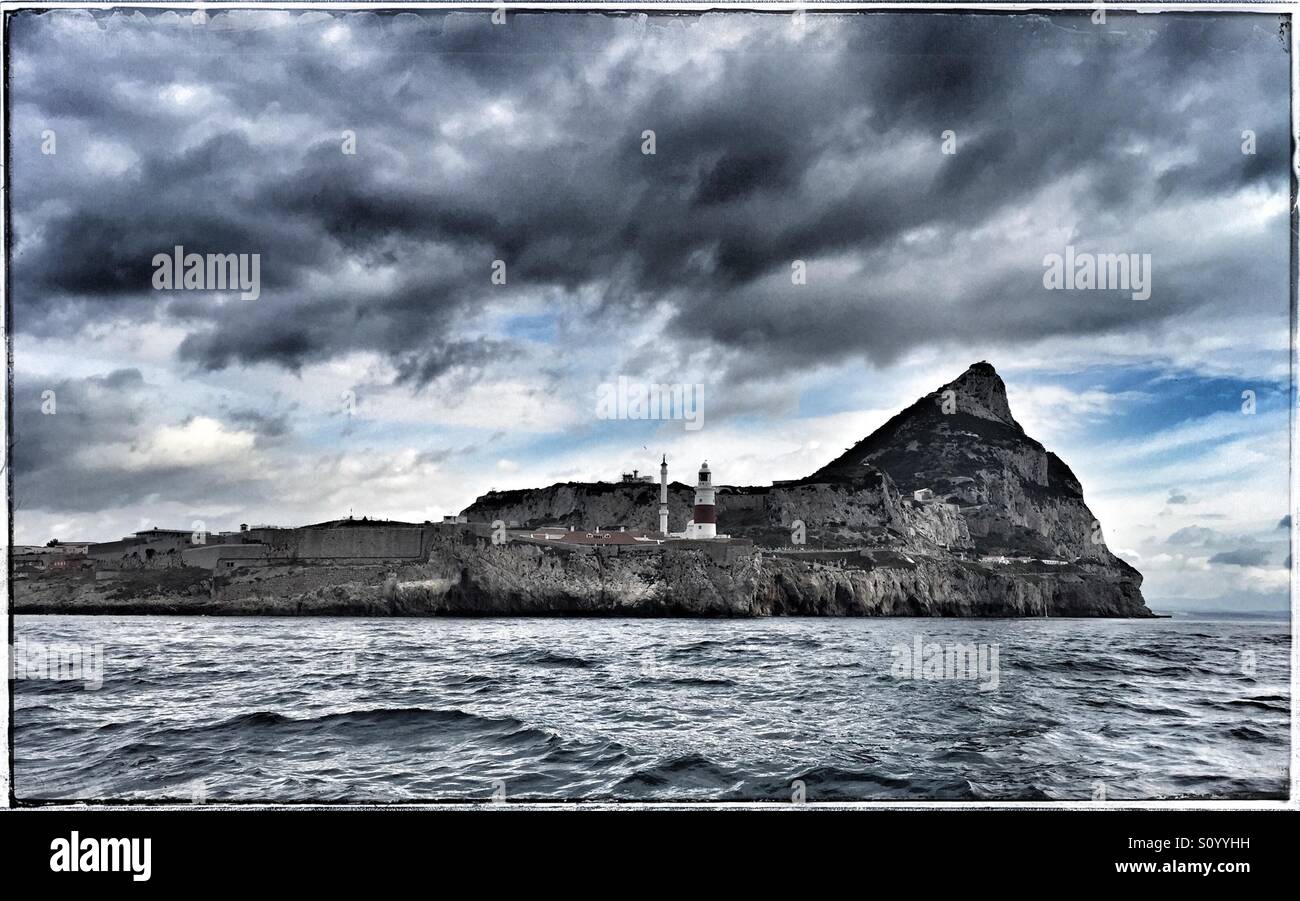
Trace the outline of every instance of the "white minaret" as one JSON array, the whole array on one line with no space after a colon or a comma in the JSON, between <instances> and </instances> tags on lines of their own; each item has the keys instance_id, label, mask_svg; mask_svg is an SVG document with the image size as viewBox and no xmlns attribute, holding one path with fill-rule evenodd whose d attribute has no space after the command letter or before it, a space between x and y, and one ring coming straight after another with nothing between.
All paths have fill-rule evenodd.
<instances>
[{"instance_id":1,"label":"white minaret","mask_svg":"<svg viewBox=\"0 0 1300 901\"><path fill-rule=\"evenodd\" d=\"M717 537L714 489L707 460L701 465L698 475L698 481L695 491L692 537L700 539L712 539Z\"/></svg>"},{"instance_id":2,"label":"white minaret","mask_svg":"<svg viewBox=\"0 0 1300 901\"><path fill-rule=\"evenodd\" d=\"M667 476L668 470L665 453L662 459L660 475L660 482L661 486L659 512L659 530L661 535L668 536L668 485Z\"/></svg>"}]
</instances>

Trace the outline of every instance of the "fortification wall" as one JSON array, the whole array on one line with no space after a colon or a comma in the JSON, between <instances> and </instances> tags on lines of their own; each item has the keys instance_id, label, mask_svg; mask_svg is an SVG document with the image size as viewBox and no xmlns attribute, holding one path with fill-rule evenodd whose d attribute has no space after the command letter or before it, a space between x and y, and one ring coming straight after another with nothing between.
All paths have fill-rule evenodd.
<instances>
[{"instance_id":1,"label":"fortification wall","mask_svg":"<svg viewBox=\"0 0 1300 901\"><path fill-rule=\"evenodd\" d=\"M420 556L422 530L413 528L363 527L350 528L301 530L297 555L303 558L414 559Z\"/></svg>"},{"instance_id":2,"label":"fortification wall","mask_svg":"<svg viewBox=\"0 0 1300 901\"><path fill-rule=\"evenodd\" d=\"M184 565L214 570L245 565L264 565L273 561L268 555L268 547L260 544L216 544L193 547L182 552L182 558Z\"/></svg>"},{"instance_id":3,"label":"fortification wall","mask_svg":"<svg viewBox=\"0 0 1300 901\"><path fill-rule=\"evenodd\" d=\"M305 561L322 560L341 562L389 560L420 560L427 557L433 528L389 527L373 527L357 526L328 529L281 529L260 531L259 535L266 543L271 557Z\"/></svg>"}]
</instances>

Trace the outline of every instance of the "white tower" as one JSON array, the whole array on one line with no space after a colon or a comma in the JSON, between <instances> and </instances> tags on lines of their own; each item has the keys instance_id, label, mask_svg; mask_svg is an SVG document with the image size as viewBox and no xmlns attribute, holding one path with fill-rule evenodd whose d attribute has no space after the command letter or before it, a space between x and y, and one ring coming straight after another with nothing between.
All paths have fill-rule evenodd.
<instances>
[{"instance_id":1,"label":"white tower","mask_svg":"<svg viewBox=\"0 0 1300 901\"><path fill-rule=\"evenodd\" d=\"M667 477L668 469L665 454L662 458L660 476L660 482L659 531L662 536L668 536L668 484Z\"/></svg>"},{"instance_id":2,"label":"white tower","mask_svg":"<svg viewBox=\"0 0 1300 901\"><path fill-rule=\"evenodd\" d=\"M714 489L707 460L700 467L694 502L694 512L691 530L691 537L701 539L712 539L717 537L716 524L716 513Z\"/></svg>"}]
</instances>

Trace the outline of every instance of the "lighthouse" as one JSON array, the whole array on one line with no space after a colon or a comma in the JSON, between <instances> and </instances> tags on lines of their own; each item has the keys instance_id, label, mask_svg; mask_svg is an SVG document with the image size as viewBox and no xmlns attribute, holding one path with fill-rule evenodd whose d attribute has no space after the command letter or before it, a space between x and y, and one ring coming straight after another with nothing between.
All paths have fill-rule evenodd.
<instances>
[{"instance_id":1,"label":"lighthouse","mask_svg":"<svg viewBox=\"0 0 1300 901\"><path fill-rule=\"evenodd\" d=\"M665 454L661 460L660 480L659 531L662 536L668 536L668 521L669 517L668 506L668 481L667 477L668 469Z\"/></svg>"},{"instance_id":2,"label":"lighthouse","mask_svg":"<svg viewBox=\"0 0 1300 901\"><path fill-rule=\"evenodd\" d=\"M666 455L662 458L660 474L660 505L659 509L660 533L669 539L703 540L718 539L730 539L728 535L717 534L717 521L715 501L715 490L710 469L706 460L700 467L694 494L693 517L686 523L684 531L675 533L668 532L668 518L667 467Z\"/></svg>"},{"instance_id":3,"label":"lighthouse","mask_svg":"<svg viewBox=\"0 0 1300 901\"><path fill-rule=\"evenodd\" d=\"M690 537L700 539L712 539L717 537L715 495L709 467L705 460L698 473L698 480L695 490L693 519L688 529Z\"/></svg>"}]
</instances>

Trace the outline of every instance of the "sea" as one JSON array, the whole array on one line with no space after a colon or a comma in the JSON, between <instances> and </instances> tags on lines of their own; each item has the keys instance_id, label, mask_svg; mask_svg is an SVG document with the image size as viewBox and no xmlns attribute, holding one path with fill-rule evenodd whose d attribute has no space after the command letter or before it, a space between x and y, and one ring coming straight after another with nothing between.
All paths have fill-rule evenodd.
<instances>
[{"instance_id":1,"label":"sea","mask_svg":"<svg viewBox=\"0 0 1300 901\"><path fill-rule=\"evenodd\" d=\"M1016 619L772 618L741 620L523 618L435 619L112 616L16 616L13 733L14 792L20 800L231 802L425 802L1088 801L1286 798L1289 783L1290 631L1286 621Z\"/></svg>"}]
</instances>

